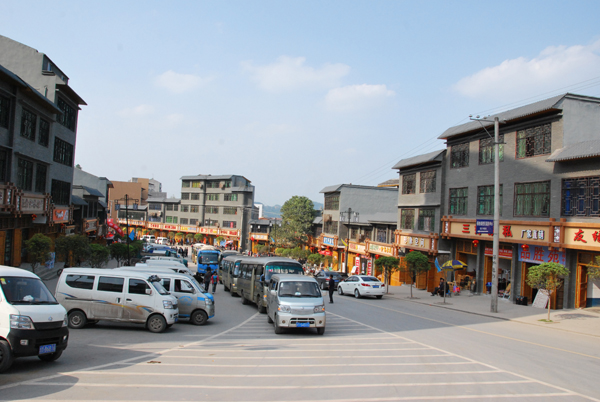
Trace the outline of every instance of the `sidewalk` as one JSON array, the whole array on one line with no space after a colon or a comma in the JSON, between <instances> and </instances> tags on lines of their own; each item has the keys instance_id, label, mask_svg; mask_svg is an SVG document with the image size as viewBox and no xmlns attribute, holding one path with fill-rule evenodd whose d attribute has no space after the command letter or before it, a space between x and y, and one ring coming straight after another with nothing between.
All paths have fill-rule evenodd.
<instances>
[{"instance_id":1,"label":"sidewalk","mask_svg":"<svg viewBox=\"0 0 600 402\"><path fill-rule=\"evenodd\" d=\"M392 297L398 300L454 310L466 313L480 315L502 320L514 321L555 330L560 330L593 336L600 337L600 308L573 309L551 310L550 318L553 322L549 324L538 320L547 319L547 310L532 307L513 304L507 299L498 298L498 313L491 313L491 295L472 295L469 291L465 291L458 295L446 298L445 305L443 297L431 296L430 292L413 288L413 299L410 298L410 285L402 286L389 286L389 293L384 297Z\"/></svg>"}]
</instances>

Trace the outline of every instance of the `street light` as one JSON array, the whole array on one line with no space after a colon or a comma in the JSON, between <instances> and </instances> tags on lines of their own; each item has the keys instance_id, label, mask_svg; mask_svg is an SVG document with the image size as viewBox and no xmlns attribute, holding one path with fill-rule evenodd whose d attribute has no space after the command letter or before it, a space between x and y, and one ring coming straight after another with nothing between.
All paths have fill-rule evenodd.
<instances>
[{"instance_id":1,"label":"street light","mask_svg":"<svg viewBox=\"0 0 600 402\"><path fill-rule=\"evenodd\" d=\"M138 209L138 205L139 199L132 199L126 194L123 198L116 200L119 201L125 201L126 225L126 236L127 252L127 256L128 266L132 265L131 264L130 259L130 251L129 247L130 239L129 235L128 212L128 202L131 201L133 202L133 210L137 210Z\"/></svg>"},{"instance_id":2,"label":"street light","mask_svg":"<svg viewBox=\"0 0 600 402\"><path fill-rule=\"evenodd\" d=\"M354 211L350 208L346 211L340 212L340 221L347 221L347 236L346 240L345 261L345 270L348 274L348 258L349 246L350 224L352 218L354 222L358 222L359 213Z\"/></svg>"},{"instance_id":3,"label":"street light","mask_svg":"<svg viewBox=\"0 0 600 402\"><path fill-rule=\"evenodd\" d=\"M486 132L491 136L487 131L481 122L494 122L494 207L493 230L493 250L492 277L491 312L496 313L498 312L498 274L499 252L499 214L500 204L499 163L499 147L500 143L499 138L499 118L494 116L493 120L486 118L482 118L469 116L471 120L479 121Z\"/></svg>"}]
</instances>

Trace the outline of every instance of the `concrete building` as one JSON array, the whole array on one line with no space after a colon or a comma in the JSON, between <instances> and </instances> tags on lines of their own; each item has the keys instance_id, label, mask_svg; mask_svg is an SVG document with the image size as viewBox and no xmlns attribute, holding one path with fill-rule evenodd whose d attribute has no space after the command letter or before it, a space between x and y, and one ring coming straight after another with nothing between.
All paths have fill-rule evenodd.
<instances>
[{"instance_id":1,"label":"concrete building","mask_svg":"<svg viewBox=\"0 0 600 402\"><path fill-rule=\"evenodd\" d=\"M85 234L92 238L104 238L107 233L106 220L108 217L108 197L109 189L113 187L112 183L105 177L100 177L93 175L78 168L74 168L72 202L74 206L74 220L73 225L66 226L66 234L72 233Z\"/></svg>"}]
</instances>

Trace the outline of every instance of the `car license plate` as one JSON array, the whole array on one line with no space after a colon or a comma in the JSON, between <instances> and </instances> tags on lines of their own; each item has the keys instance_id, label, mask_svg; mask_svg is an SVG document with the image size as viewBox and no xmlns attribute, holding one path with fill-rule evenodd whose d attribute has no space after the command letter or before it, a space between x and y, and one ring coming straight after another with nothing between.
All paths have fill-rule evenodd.
<instances>
[{"instance_id":1,"label":"car license plate","mask_svg":"<svg viewBox=\"0 0 600 402\"><path fill-rule=\"evenodd\" d=\"M56 352L56 344L51 344L49 345L43 345L39 347L39 353L40 355L45 354L52 353Z\"/></svg>"},{"instance_id":2,"label":"car license plate","mask_svg":"<svg viewBox=\"0 0 600 402\"><path fill-rule=\"evenodd\" d=\"M373 288L379 288L379 285L372 285Z\"/></svg>"},{"instance_id":3,"label":"car license plate","mask_svg":"<svg viewBox=\"0 0 600 402\"><path fill-rule=\"evenodd\" d=\"M310 323L298 323L297 322L296 327L310 327Z\"/></svg>"}]
</instances>

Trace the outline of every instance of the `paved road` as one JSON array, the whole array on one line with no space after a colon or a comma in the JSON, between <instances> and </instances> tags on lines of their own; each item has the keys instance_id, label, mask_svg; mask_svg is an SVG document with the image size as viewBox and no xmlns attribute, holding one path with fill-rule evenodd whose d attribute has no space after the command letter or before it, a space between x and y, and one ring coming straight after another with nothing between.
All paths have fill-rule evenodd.
<instances>
[{"instance_id":1,"label":"paved road","mask_svg":"<svg viewBox=\"0 0 600 402\"><path fill-rule=\"evenodd\" d=\"M330 401L463 400L574 401L599 400L600 391L596 378L600 355L597 338L570 334L559 331L544 331L537 327L440 309L391 298L379 300L337 296L334 305L327 304L328 320L325 336L317 336L315 331L294 330L282 335L275 335L265 316L224 292L221 285L216 295L217 318L204 328L181 323L165 334L152 334L135 325L99 325L72 332L70 347L56 363L43 364L34 358L18 361L10 373L0 376L0 400L75 401L171 401L194 400L227 401Z\"/></svg>"}]
</instances>

